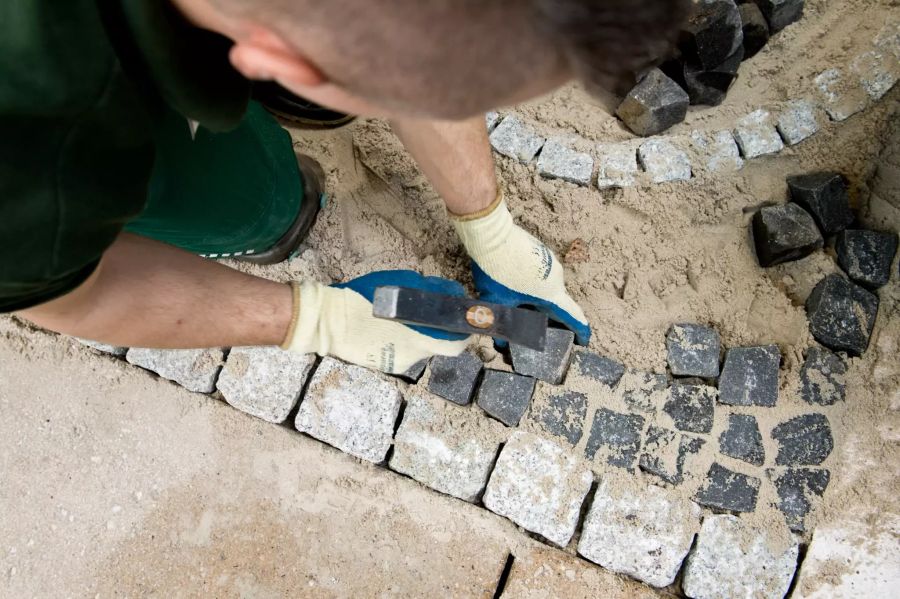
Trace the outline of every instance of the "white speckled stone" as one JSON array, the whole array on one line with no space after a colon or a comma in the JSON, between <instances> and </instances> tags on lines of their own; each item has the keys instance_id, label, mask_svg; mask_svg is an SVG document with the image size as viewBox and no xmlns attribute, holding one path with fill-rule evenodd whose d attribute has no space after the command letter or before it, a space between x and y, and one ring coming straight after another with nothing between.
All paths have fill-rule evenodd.
<instances>
[{"instance_id":1,"label":"white speckled stone","mask_svg":"<svg viewBox=\"0 0 900 599\"><path fill-rule=\"evenodd\" d=\"M558 141L550 139L545 143L538 158L537 167L542 175L561 179L584 186L590 185L594 162L590 155L570 149Z\"/></svg>"},{"instance_id":2,"label":"white speckled stone","mask_svg":"<svg viewBox=\"0 0 900 599\"><path fill-rule=\"evenodd\" d=\"M896 84L900 69L897 59L891 54L887 54L875 51L870 51L857 56L851 63L850 69L858 78L863 88L871 99L876 101L881 99Z\"/></svg>"},{"instance_id":3,"label":"white speckled stone","mask_svg":"<svg viewBox=\"0 0 900 599\"><path fill-rule=\"evenodd\" d=\"M556 444L530 433L518 431L513 433L501 452L487 487L483 501L488 509L511 520L529 531L539 534L559 546L567 545L575 531L582 503L591 485L592 475L579 459Z\"/></svg>"},{"instance_id":4,"label":"white speckled stone","mask_svg":"<svg viewBox=\"0 0 900 599\"><path fill-rule=\"evenodd\" d=\"M500 121L502 117L498 113L494 111L490 111L485 114L485 121L487 129L489 133L493 130Z\"/></svg>"},{"instance_id":5,"label":"white speckled stone","mask_svg":"<svg viewBox=\"0 0 900 599\"><path fill-rule=\"evenodd\" d=\"M726 172L738 170L743 167L744 162L740 155L739 149L733 135L730 131L720 131L712 133L693 131L691 137L693 143L699 154L703 157L706 170L710 172Z\"/></svg>"},{"instance_id":6,"label":"white speckled stone","mask_svg":"<svg viewBox=\"0 0 900 599\"><path fill-rule=\"evenodd\" d=\"M649 175L654 183L689 180L692 174L690 160L687 153L668 140L660 137L643 142L638 149L638 158L642 167Z\"/></svg>"},{"instance_id":7,"label":"white speckled stone","mask_svg":"<svg viewBox=\"0 0 900 599\"><path fill-rule=\"evenodd\" d=\"M239 347L231 350L217 383L217 387L227 402L239 410L273 423L283 423L296 404L315 360L315 354L302 355L282 350L276 347Z\"/></svg>"},{"instance_id":8,"label":"white speckled stone","mask_svg":"<svg viewBox=\"0 0 900 599\"><path fill-rule=\"evenodd\" d=\"M325 357L314 374L295 419L295 428L354 456L376 463L383 462L391 442L394 426L401 404L401 395L396 385L386 380L374 372L358 366L346 364L335 359Z\"/></svg>"},{"instance_id":9,"label":"white speckled stone","mask_svg":"<svg viewBox=\"0 0 900 599\"><path fill-rule=\"evenodd\" d=\"M470 502L476 501L485 487L498 451L502 433L499 424L476 411L457 406L422 390L411 388L401 424L394 439L394 449L389 468L407 475L433 489Z\"/></svg>"},{"instance_id":10,"label":"white speckled stone","mask_svg":"<svg viewBox=\"0 0 900 599\"><path fill-rule=\"evenodd\" d=\"M776 555L769 549L764 529L751 529L740 519L731 515L712 515L705 518L695 546L686 561L683 582L683 590L690 599L782 599L787 592L797 565L798 545L793 543L783 552Z\"/></svg>"},{"instance_id":11,"label":"white speckled stone","mask_svg":"<svg viewBox=\"0 0 900 599\"><path fill-rule=\"evenodd\" d=\"M530 127L525 124L516 116L511 115L505 117L493 130L489 136L491 145L497 152L525 163L532 161L546 140L539 135Z\"/></svg>"},{"instance_id":12,"label":"white speckled stone","mask_svg":"<svg viewBox=\"0 0 900 599\"><path fill-rule=\"evenodd\" d=\"M602 144L597 146L598 156L598 175L597 184L598 188L603 189L614 187L627 187L635 185L635 178L638 172L637 156L636 147L630 144Z\"/></svg>"},{"instance_id":13,"label":"white speckled stone","mask_svg":"<svg viewBox=\"0 0 900 599\"><path fill-rule=\"evenodd\" d=\"M800 99L788 102L780 112L776 127L782 138L787 144L793 146L805 140L818 132L820 128L816 114L816 108L812 102Z\"/></svg>"},{"instance_id":14,"label":"white speckled stone","mask_svg":"<svg viewBox=\"0 0 900 599\"><path fill-rule=\"evenodd\" d=\"M839 68L831 68L818 75L814 80L815 86L819 93L824 107L830 118L835 121L843 121L864 109L867 104L867 95L861 86L848 81Z\"/></svg>"},{"instance_id":15,"label":"white speckled stone","mask_svg":"<svg viewBox=\"0 0 900 599\"><path fill-rule=\"evenodd\" d=\"M168 350L137 348L130 348L126 354L126 361L154 372L162 377L173 381L191 391L205 393L210 393L214 391L217 377L223 363L224 355L222 349L202 349Z\"/></svg>"},{"instance_id":16,"label":"white speckled stone","mask_svg":"<svg viewBox=\"0 0 900 599\"><path fill-rule=\"evenodd\" d=\"M884 26L875 37L874 42L875 47L882 51L893 54L896 59L900 60L900 18Z\"/></svg>"},{"instance_id":17,"label":"white speckled stone","mask_svg":"<svg viewBox=\"0 0 900 599\"><path fill-rule=\"evenodd\" d=\"M75 337L74 339L80 343L97 351L113 355L119 357L125 356L128 350L128 347L116 346L89 340Z\"/></svg>"},{"instance_id":18,"label":"white speckled stone","mask_svg":"<svg viewBox=\"0 0 900 599\"><path fill-rule=\"evenodd\" d=\"M745 158L750 159L779 152L785 147L774 125L770 113L764 109L759 109L741 119L734 130L734 136Z\"/></svg>"},{"instance_id":19,"label":"white speckled stone","mask_svg":"<svg viewBox=\"0 0 900 599\"><path fill-rule=\"evenodd\" d=\"M579 554L609 570L628 575L656 587L665 587L673 582L691 546L694 535L700 526L700 507L692 502L678 497L668 491L653 485L637 489L617 489L607 479L599 485L587 515L578 547Z\"/></svg>"}]
</instances>

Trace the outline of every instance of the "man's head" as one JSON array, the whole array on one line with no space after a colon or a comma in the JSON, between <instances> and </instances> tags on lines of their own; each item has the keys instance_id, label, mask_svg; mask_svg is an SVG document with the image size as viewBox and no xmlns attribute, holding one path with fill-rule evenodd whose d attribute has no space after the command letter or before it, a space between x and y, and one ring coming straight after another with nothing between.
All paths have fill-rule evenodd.
<instances>
[{"instance_id":1,"label":"man's head","mask_svg":"<svg viewBox=\"0 0 900 599\"><path fill-rule=\"evenodd\" d=\"M274 80L298 95L339 111L376 116L416 116L449 119L469 117L495 107L517 103L552 90L575 77L589 87L611 88L664 55L687 12L688 0L174 0L177 5L199 25L215 30L235 40L230 58L237 69L250 79Z\"/></svg>"}]
</instances>

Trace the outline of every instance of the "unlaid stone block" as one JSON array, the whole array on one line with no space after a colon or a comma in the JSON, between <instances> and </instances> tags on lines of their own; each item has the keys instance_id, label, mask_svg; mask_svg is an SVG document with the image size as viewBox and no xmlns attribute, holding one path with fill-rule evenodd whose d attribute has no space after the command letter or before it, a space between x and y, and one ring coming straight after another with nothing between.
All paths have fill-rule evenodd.
<instances>
[{"instance_id":1,"label":"unlaid stone block","mask_svg":"<svg viewBox=\"0 0 900 599\"><path fill-rule=\"evenodd\" d=\"M898 238L896 233L865 230L851 230L847 229L838 235L835 247L838 263L851 279L857 283L869 289L876 289L882 287L889 281L894 257L898 248Z\"/></svg>"},{"instance_id":2,"label":"unlaid stone block","mask_svg":"<svg viewBox=\"0 0 900 599\"><path fill-rule=\"evenodd\" d=\"M510 343L510 350L514 369L517 373L535 378L556 385L560 384L566 375L571 359L574 340L574 335L571 331L563 329L549 328L546 332L544 351L539 351L515 344Z\"/></svg>"},{"instance_id":3,"label":"unlaid stone block","mask_svg":"<svg viewBox=\"0 0 900 599\"><path fill-rule=\"evenodd\" d=\"M744 157L750 159L779 152L783 149L784 145L773 123L772 117L766 109L759 109L740 119L733 133Z\"/></svg>"},{"instance_id":4,"label":"unlaid stone block","mask_svg":"<svg viewBox=\"0 0 900 599\"><path fill-rule=\"evenodd\" d=\"M210 393L215 390L215 384L224 360L224 352L220 349L203 349L169 350L138 348L130 348L125 355L128 362L152 371L162 377L172 381L193 392Z\"/></svg>"},{"instance_id":5,"label":"unlaid stone block","mask_svg":"<svg viewBox=\"0 0 900 599\"><path fill-rule=\"evenodd\" d=\"M541 174L548 177L562 179L569 182L584 186L590 185L593 171L594 162L592 157L588 154L576 151L564 145L559 141L551 139L545 143L538 158L537 167Z\"/></svg>"},{"instance_id":6,"label":"unlaid stone block","mask_svg":"<svg viewBox=\"0 0 900 599\"><path fill-rule=\"evenodd\" d=\"M508 115L494 128L489 137L492 147L499 153L524 163L531 162L544 144L545 139L539 135L530 127L524 123L516 115Z\"/></svg>"},{"instance_id":7,"label":"unlaid stone block","mask_svg":"<svg viewBox=\"0 0 900 599\"><path fill-rule=\"evenodd\" d=\"M833 235L843 230L853 222L854 216L850 208L847 181L840 173L830 172L818 172L788 177L787 182L791 201L803 207L813 218L820 230L826 235Z\"/></svg>"},{"instance_id":8,"label":"unlaid stone block","mask_svg":"<svg viewBox=\"0 0 900 599\"><path fill-rule=\"evenodd\" d=\"M295 419L295 428L356 457L376 463L383 462L390 446L394 428L401 404L401 395L397 386L369 370L326 357L322 361L314 374Z\"/></svg>"},{"instance_id":9,"label":"unlaid stone block","mask_svg":"<svg viewBox=\"0 0 900 599\"><path fill-rule=\"evenodd\" d=\"M826 349L813 346L808 350L806 358L801 370L801 396L808 404L825 405L831 405L845 398L846 371L847 367L842 358Z\"/></svg>"},{"instance_id":10,"label":"unlaid stone block","mask_svg":"<svg viewBox=\"0 0 900 599\"><path fill-rule=\"evenodd\" d=\"M664 403L663 411L670 416L676 428L682 431L697 433L708 433L712 430L716 389L707 385L675 384L670 389L670 398Z\"/></svg>"},{"instance_id":11,"label":"unlaid stone block","mask_svg":"<svg viewBox=\"0 0 900 599\"><path fill-rule=\"evenodd\" d=\"M744 49L740 46L734 53L725 59L722 63L711 68L707 68L700 64L690 61L684 63L683 68L684 83L690 100L690 105L701 105L716 106L722 103L726 97L727 93L737 76L739 68L744 58Z\"/></svg>"},{"instance_id":12,"label":"unlaid stone block","mask_svg":"<svg viewBox=\"0 0 900 599\"><path fill-rule=\"evenodd\" d=\"M301 355L274 347L238 347L231 350L216 385L226 401L235 408L269 422L278 423L284 422L297 403L316 358L314 354Z\"/></svg>"},{"instance_id":13,"label":"unlaid stone block","mask_svg":"<svg viewBox=\"0 0 900 599\"><path fill-rule=\"evenodd\" d=\"M876 101L881 99L895 85L900 74L900 67L896 58L891 54L887 54L876 51L870 51L857 56L851 63L850 69L858 78L863 88L872 100Z\"/></svg>"},{"instance_id":14,"label":"unlaid stone block","mask_svg":"<svg viewBox=\"0 0 900 599\"><path fill-rule=\"evenodd\" d=\"M730 131L719 131L711 134L699 131L693 131L691 135L692 142L700 155L704 158L706 170L710 172L734 171L743 168L744 162L740 155L739 149L733 135Z\"/></svg>"},{"instance_id":15,"label":"unlaid stone block","mask_svg":"<svg viewBox=\"0 0 900 599\"><path fill-rule=\"evenodd\" d=\"M433 489L470 502L476 501L484 490L500 445L501 433L499 425L471 410L459 408L423 391L412 389L408 395L402 421L394 439L394 451L390 460L390 468L407 475Z\"/></svg>"},{"instance_id":16,"label":"unlaid stone block","mask_svg":"<svg viewBox=\"0 0 900 599\"><path fill-rule=\"evenodd\" d=\"M755 510L761 479L730 470L714 462L710 467L704 485L698 492L695 499L700 504L711 508L735 512L750 512Z\"/></svg>"},{"instance_id":17,"label":"unlaid stone block","mask_svg":"<svg viewBox=\"0 0 900 599\"><path fill-rule=\"evenodd\" d=\"M552 435L564 439L573 446L577 444L582 437L587 408L587 398L585 394L575 391L560 389L550 393L540 401L532 404L532 418L540 424L541 428Z\"/></svg>"},{"instance_id":18,"label":"unlaid stone block","mask_svg":"<svg viewBox=\"0 0 900 599\"><path fill-rule=\"evenodd\" d=\"M875 295L838 274L830 274L818 283L806 301L806 307L810 331L821 344L835 351L844 351L854 356L860 356L867 348L877 315L880 299Z\"/></svg>"},{"instance_id":19,"label":"unlaid stone block","mask_svg":"<svg viewBox=\"0 0 900 599\"><path fill-rule=\"evenodd\" d=\"M413 384L417 383L424 373L429 361L428 359L424 359L415 363L404 372L395 376Z\"/></svg>"},{"instance_id":20,"label":"unlaid stone block","mask_svg":"<svg viewBox=\"0 0 900 599\"><path fill-rule=\"evenodd\" d=\"M539 534L559 546L567 545L575 531L581 506L592 482L592 475L577 458L556 444L530 433L518 431L513 433L501 452L487 486L483 501L488 509L511 520L529 531Z\"/></svg>"},{"instance_id":21,"label":"unlaid stone block","mask_svg":"<svg viewBox=\"0 0 900 599\"><path fill-rule=\"evenodd\" d=\"M680 484L683 480L684 469L689 459L700 452L705 442L702 438L695 437L660 427L649 425L642 452L639 459L640 470L654 475L666 482L673 485Z\"/></svg>"},{"instance_id":22,"label":"unlaid stone block","mask_svg":"<svg viewBox=\"0 0 900 599\"><path fill-rule=\"evenodd\" d=\"M685 40L682 46L683 53L701 63L704 68L709 69L719 65L741 47L743 42L742 22L738 8L733 0L708 0L695 6L695 10L690 20L685 24L684 33Z\"/></svg>"},{"instance_id":23,"label":"unlaid stone block","mask_svg":"<svg viewBox=\"0 0 900 599\"><path fill-rule=\"evenodd\" d=\"M655 485L638 488L616 489L607 479L600 483L586 517L578 548L579 554L609 570L630 576L656 587L665 587L673 582L700 526L700 507Z\"/></svg>"},{"instance_id":24,"label":"unlaid stone block","mask_svg":"<svg viewBox=\"0 0 900 599\"><path fill-rule=\"evenodd\" d=\"M837 68L830 68L815 77L814 83L827 113L832 120L840 122L861 111L867 106L868 101L866 92L859 84L849 81L841 70Z\"/></svg>"},{"instance_id":25,"label":"unlaid stone block","mask_svg":"<svg viewBox=\"0 0 900 599\"><path fill-rule=\"evenodd\" d=\"M755 56L768 42L770 35L768 23L757 4L750 2L739 5L739 12L741 17L743 37L743 45L745 52L745 60Z\"/></svg>"},{"instance_id":26,"label":"unlaid stone block","mask_svg":"<svg viewBox=\"0 0 900 599\"><path fill-rule=\"evenodd\" d=\"M719 364L720 342L718 333L712 328L695 324L675 324L670 329L666 338L668 362L672 374L676 376L688 376L706 378L716 378L719 374Z\"/></svg>"},{"instance_id":27,"label":"unlaid stone block","mask_svg":"<svg viewBox=\"0 0 900 599\"><path fill-rule=\"evenodd\" d=\"M776 426L772 431L772 437L778 444L778 452L776 456L776 465L783 466L794 466L819 465L831 454L834 444L829 422L825 415L817 413L812 413L798 416Z\"/></svg>"},{"instance_id":28,"label":"unlaid stone block","mask_svg":"<svg viewBox=\"0 0 900 599\"><path fill-rule=\"evenodd\" d=\"M666 375L635 370L627 370L621 380L617 388L617 392L621 393L623 401L633 410L643 412L655 412L667 398L665 392L668 386L668 380Z\"/></svg>"},{"instance_id":29,"label":"unlaid stone block","mask_svg":"<svg viewBox=\"0 0 900 599\"><path fill-rule=\"evenodd\" d=\"M465 352L456 357L436 356L431 360L430 371L430 377L428 381L428 390L436 395L460 405L465 405L469 404L483 366L482 360L470 353Z\"/></svg>"},{"instance_id":30,"label":"unlaid stone block","mask_svg":"<svg viewBox=\"0 0 900 599\"><path fill-rule=\"evenodd\" d=\"M795 145L807 139L818 132L820 128L816 114L816 107L807 100L792 100L786 104L779 114L776 127L785 143L791 146Z\"/></svg>"},{"instance_id":31,"label":"unlaid stone block","mask_svg":"<svg viewBox=\"0 0 900 599\"><path fill-rule=\"evenodd\" d=\"M762 267L768 267L787 262L798 260L823 247L824 240L811 215L798 205L793 203L764 207L754 214L752 221L752 232L757 259Z\"/></svg>"},{"instance_id":32,"label":"unlaid stone block","mask_svg":"<svg viewBox=\"0 0 900 599\"><path fill-rule=\"evenodd\" d=\"M634 414L623 414L601 407L595 413L589 437L585 449L586 456L590 459L594 459L598 451L602 448L608 464L628 470L632 469L641 445L641 434L644 423L644 417Z\"/></svg>"},{"instance_id":33,"label":"unlaid stone block","mask_svg":"<svg viewBox=\"0 0 900 599\"><path fill-rule=\"evenodd\" d=\"M602 383L610 387L615 387L625 372L625 368L622 364L611 359L585 349L576 348L574 352L573 371L579 375Z\"/></svg>"},{"instance_id":34,"label":"unlaid stone block","mask_svg":"<svg viewBox=\"0 0 900 599\"><path fill-rule=\"evenodd\" d=\"M729 414L728 427L720 436L719 441L720 453L727 456L758 466L764 463L765 453L762 436L760 432L756 418L748 414Z\"/></svg>"},{"instance_id":35,"label":"unlaid stone block","mask_svg":"<svg viewBox=\"0 0 900 599\"><path fill-rule=\"evenodd\" d=\"M724 365L719 381L719 401L724 404L742 406L755 406L774 407L778 398L778 380L781 355L777 345L732 348L727 351Z\"/></svg>"},{"instance_id":36,"label":"unlaid stone block","mask_svg":"<svg viewBox=\"0 0 900 599\"><path fill-rule=\"evenodd\" d=\"M486 369L477 396L477 403L485 412L509 426L517 426L522 416L528 407L534 391L535 379L508 372Z\"/></svg>"},{"instance_id":37,"label":"unlaid stone block","mask_svg":"<svg viewBox=\"0 0 900 599\"><path fill-rule=\"evenodd\" d=\"M635 178L638 174L637 151L632 144L601 144L597 146L598 158L598 174L597 185L600 190L614 187L629 187L635 185Z\"/></svg>"},{"instance_id":38,"label":"unlaid stone block","mask_svg":"<svg viewBox=\"0 0 900 599\"><path fill-rule=\"evenodd\" d=\"M502 118L496 111L490 111L485 114L485 121L486 127L489 134L495 128Z\"/></svg>"},{"instance_id":39,"label":"unlaid stone block","mask_svg":"<svg viewBox=\"0 0 900 599\"><path fill-rule=\"evenodd\" d=\"M777 33L789 25L797 21L802 17L805 0L752 0L758 5L769 24L769 28L772 34Z\"/></svg>"},{"instance_id":40,"label":"unlaid stone block","mask_svg":"<svg viewBox=\"0 0 900 599\"><path fill-rule=\"evenodd\" d=\"M797 565L799 549L795 542L782 551L773 551L765 530L755 530L734 515L714 515L705 517L694 548L687 558L684 571L683 588L685 594L693 599L720 599L740 597L764 599L782 599L787 593Z\"/></svg>"},{"instance_id":41,"label":"unlaid stone block","mask_svg":"<svg viewBox=\"0 0 900 599\"><path fill-rule=\"evenodd\" d=\"M628 93L616 112L629 129L638 135L647 136L659 134L684 120L689 103L689 95L659 69L653 69Z\"/></svg>"},{"instance_id":42,"label":"unlaid stone block","mask_svg":"<svg viewBox=\"0 0 900 599\"><path fill-rule=\"evenodd\" d=\"M116 346L80 338L74 337L75 340L84 345L102 353L106 353L118 357L124 357L128 351L128 347Z\"/></svg>"},{"instance_id":43,"label":"unlaid stone block","mask_svg":"<svg viewBox=\"0 0 900 599\"><path fill-rule=\"evenodd\" d=\"M638 147L638 158L643 168L649 175L654 183L689 180L692 174L690 160L687 153L669 141L661 138L647 140Z\"/></svg>"},{"instance_id":44,"label":"unlaid stone block","mask_svg":"<svg viewBox=\"0 0 900 599\"><path fill-rule=\"evenodd\" d=\"M900 60L900 20L895 19L885 25L874 38L873 45L880 51L891 54L898 60Z\"/></svg>"},{"instance_id":45,"label":"unlaid stone block","mask_svg":"<svg viewBox=\"0 0 900 599\"><path fill-rule=\"evenodd\" d=\"M784 514L787 524L792 531L802 532L806 530L805 520L812 507L812 503L822 497L830 481L830 472L825 469L796 468L780 471L771 469L767 472L773 483L779 498L778 509Z\"/></svg>"}]
</instances>

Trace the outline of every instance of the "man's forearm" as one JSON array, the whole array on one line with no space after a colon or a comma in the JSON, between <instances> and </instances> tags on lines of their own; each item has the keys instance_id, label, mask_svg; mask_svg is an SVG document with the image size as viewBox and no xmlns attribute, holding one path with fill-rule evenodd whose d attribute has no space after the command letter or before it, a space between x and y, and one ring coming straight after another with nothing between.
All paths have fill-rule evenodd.
<instances>
[{"instance_id":1,"label":"man's forearm","mask_svg":"<svg viewBox=\"0 0 900 599\"><path fill-rule=\"evenodd\" d=\"M64 296L17 314L41 327L58 332L121 346L168 348L224 347L248 345L278 345L284 339L293 313L291 288L287 285L248 275L165 244L131 234L123 234L105 253L97 270L82 286Z\"/></svg>"},{"instance_id":2,"label":"man's forearm","mask_svg":"<svg viewBox=\"0 0 900 599\"><path fill-rule=\"evenodd\" d=\"M496 179L495 168L483 116L479 116L462 121L396 120L391 123L394 130L442 198L451 213L459 215L475 213L489 206L496 197Z\"/></svg>"}]
</instances>

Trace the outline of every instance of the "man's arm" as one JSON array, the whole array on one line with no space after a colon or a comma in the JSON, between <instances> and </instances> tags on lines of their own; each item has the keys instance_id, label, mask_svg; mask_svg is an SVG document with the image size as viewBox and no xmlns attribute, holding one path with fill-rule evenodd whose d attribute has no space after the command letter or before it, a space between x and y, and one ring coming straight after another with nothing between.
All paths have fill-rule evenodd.
<instances>
[{"instance_id":1,"label":"man's arm","mask_svg":"<svg viewBox=\"0 0 900 599\"><path fill-rule=\"evenodd\" d=\"M81 286L64 296L16 314L44 328L71 335L128 347L188 348L254 345L279 345L284 339L293 315L291 286L248 275L174 247L135 235L123 233L104 255L97 269Z\"/></svg>"}]
</instances>

